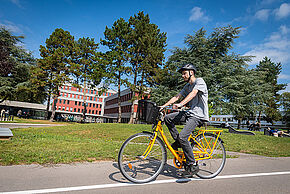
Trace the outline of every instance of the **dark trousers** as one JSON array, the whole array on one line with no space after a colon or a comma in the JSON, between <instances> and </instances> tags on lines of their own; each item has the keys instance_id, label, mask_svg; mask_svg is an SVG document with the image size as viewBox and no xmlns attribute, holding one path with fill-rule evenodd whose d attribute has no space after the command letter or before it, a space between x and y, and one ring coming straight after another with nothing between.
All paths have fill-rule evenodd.
<instances>
[{"instance_id":1,"label":"dark trousers","mask_svg":"<svg viewBox=\"0 0 290 194\"><path fill-rule=\"evenodd\" d=\"M188 139L193 130L198 126L203 123L203 121L199 119L198 119L184 111L180 111L182 112L177 112L166 115L164 119L165 123L169 130L171 134L171 135L175 141L179 141L185 155L187 165L196 163L195 162L194 155L192 149L192 148ZM179 121L183 122L185 121L186 123L184 127L180 133L176 130L175 123L181 122Z\"/></svg>"}]
</instances>

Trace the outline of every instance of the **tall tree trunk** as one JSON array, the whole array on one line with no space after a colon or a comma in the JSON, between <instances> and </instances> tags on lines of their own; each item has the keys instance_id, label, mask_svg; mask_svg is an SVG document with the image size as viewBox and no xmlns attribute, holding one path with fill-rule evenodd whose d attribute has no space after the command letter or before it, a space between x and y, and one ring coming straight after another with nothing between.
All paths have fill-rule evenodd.
<instances>
[{"instance_id":1,"label":"tall tree trunk","mask_svg":"<svg viewBox=\"0 0 290 194\"><path fill-rule=\"evenodd\" d=\"M140 85L139 94L141 97L143 94L143 86L145 74L144 71L142 73Z\"/></svg>"},{"instance_id":2,"label":"tall tree trunk","mask_svg":"<svg viewBox=\"0 0 290 194\"><path fill-rule=\"evenodd\" d=\"M260 126L258 126L260 130L261 126L261 111L259 111L258 120L258 125Z\"/></svg>"},{"instance_id":3,"label":"tall tree trunk","mask_svg":"<svg viewBox=\"0 0 290 194\"><path fill-rule=\"evenodd\" d=\"M53 98L52 111L52 113L50 119L51 123L54 119L56 109L56 105L58 98L59 97L55 96Z\"/></svg>"},{"instance_id":4,"label":"tall tree trunk","mask_svg":"<svg viewBox=\"0 0 290 194\"><path fill-rule=\"evenodd\" d=\"M243 119L239 118L238 121L238 125L237 129L240 129L241 124L241 120Z\"/></svg>"},{"instance_id":5,"label":"tall tree trunk","mask_svg":"<svg viewBox=\"0 0 290 194\"><path fill-rule=\"evenodd\" d=\"M49 92L47 101L46 114L46 118L48 121L49 117L49 110L51 98L51 92L50 94Z\"/></svg>"},{"instance_id":6,"label":"tall tree trunk","mask_svg":"<svg viewBox=\"0 0 290 194\"><path fill-rule=\"evenodd\" d=\"M122 114L121 105L121 79L120 81L121 77L121 73L119 70L118 81L118 123L121 123Z\"/></svg>"},{"instance_id":7,"label":"tall tree trunk","mask_svg":"<svg viewBox=\"0 0 290 194\"><path fill-rule=\"evenodd\" d=\"M49 120L49 110L51 98L52 90L52 84L51 83L49 84L48 93L47 107L46 110L46 119ZM52 74L50 74L50 78L52 81Z\"/></svg>"},{"instance_id":8,"label":"tall tree trunk","mask_svg":"<svg viewBox=\"0 0 290 194\"><path fill-rule=\"evenodd\" d=\"M86 78L84 81L83 97L84 99L83 100L84 106L82 120L81 122L85 123L86 117Z\"/></svg>"},{"instance_id":9,"label":"tall tree trunk","mask_svg":"<svg viewBox=\"0 0 290 194\"><path fill-rule=\"evenodd\" d=\"M137 71L135 71L134 78L134 83L132 93L132 99L131 97L132 102L131 111L130 119L128 124L134 124L135 116L134 110L134 106L136 102L136 100L132 100L135 98L135 93L137 82Z\"/></svg>"}]
</instances>

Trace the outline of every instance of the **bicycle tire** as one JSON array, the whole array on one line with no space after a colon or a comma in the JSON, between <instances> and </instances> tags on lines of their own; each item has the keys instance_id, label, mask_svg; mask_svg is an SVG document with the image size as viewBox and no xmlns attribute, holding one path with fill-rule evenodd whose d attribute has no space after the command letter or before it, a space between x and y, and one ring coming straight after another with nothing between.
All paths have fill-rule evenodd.
<instances>
[{"instance_id":1,"label":"bicycle tire","mask_svg":"<svg viewBox=\"0 0 290 194\"><path fill-rule=\"evenodd\" d=\"M156 139L153 146L151 151L145 159L142 156L147 148L154 135L151 133L146 133L142 132L144 133L139 133L131 136L125 141L120 149L118 156L118 163L121 174L128 180L135 183L144 183L149 182L155 179L162 171L166 162L167 158L167 152L164 144L162 140L158 137Z\"/></svg>"},{"instance_id":2,"label":"bicycle tire","mask_svg":"<svg viewBox=\"0 0 290 194\"><path fill-rule=\"evenodd\" d=\"M210 159L204 159L197 161L198 167L199 165L199 170L197 174L196 175L201 178L204 179L210 179L215 177L223 170L226 160L226 152L223 144L221 139L219 138L217 141L215 149L214 149ZM216 135L209 133L205 133L204 136L202 134L200 135L196 138L201 145L205 145L206 142L209 142L209 146L212 146L209 148L208 146L207 150L209 153L212 148L214 142L215 142L217 138ZM197 144L194 144L193 149L194 150L199 150Z\"/></svg>"}]
</instances>

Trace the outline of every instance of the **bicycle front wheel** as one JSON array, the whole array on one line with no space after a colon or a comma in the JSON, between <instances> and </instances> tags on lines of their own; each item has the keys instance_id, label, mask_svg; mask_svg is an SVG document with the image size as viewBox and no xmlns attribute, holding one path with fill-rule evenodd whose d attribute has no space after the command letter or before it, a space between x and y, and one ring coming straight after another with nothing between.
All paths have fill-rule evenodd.
<instances>
[{"instance_id":1,"label":"bicycle front wheel","mask_svg":"<svg viewBox=\"0 0 290 194\"><path fill-rule=\"evenodd\" d=\"M130 181L137 183L144 183L149 182L155 179L162 171L167 159L167 155L165 145L158 136L153 143L153 134L149 133L138 133L128 138L123 144L119 152L118 158L118 162L119 168L123 176ZM151 150L148 149L150 144L154 143Z\"/></svg>"},{"instance_id":2,"label":"bicycle front wheel","mask_svg":"<svg viewBox=\"0 0 290 194\"><path fill-rule=\"evenodd\" d=\"M202 149L207 152L205 153L200 153L199 156L200 160L197 161L199 167L199 171L197 174L197 176L204 179L208 179L216 177L222 170L225 164L226 160L226 152L223 144L221 140L222 139L217 139L215 135L211 134L205 134L197 137L199 143L201 144L202 148L199 146L195 144L193 148L194 151L200 150L199 151L203 150ZM204 158L209 158L207 159L202 159Z\"/></svg>"}]
</instances>

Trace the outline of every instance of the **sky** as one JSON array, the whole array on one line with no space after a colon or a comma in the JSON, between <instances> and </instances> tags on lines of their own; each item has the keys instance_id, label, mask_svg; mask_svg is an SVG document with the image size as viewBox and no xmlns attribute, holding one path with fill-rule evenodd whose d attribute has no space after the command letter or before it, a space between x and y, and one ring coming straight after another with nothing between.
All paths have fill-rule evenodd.
<instances>
[{"instance_id":1,"label":"sky","mask_svg":"<svg viewBox=\"0 0 290 194\"><path fill-rule=\"evenodd\" d=\"M290 0L219 0L221 1L213 0L108 0L104 1L94 0L0 0L0 25L6 27L12 31L14 35L22 35L26 38L23 41L23 47L31 51L34 57L39 58L39 49L40 45L45 45L45 41L57 27L68 31L77 39L83 37L87 37L94 38L97 43L102 38L106 26L111 27L114 22L120 18L128 19L141 11L149 15L151 22L157 25L162 32L167 32L167 51L165 52L166 60L171 54L171 50L177 47L182 48L186 47L184 40L185 36L189 34L193 35L197 30L203 27L209 35L215 28L230 25L234 27L241 27L240 37L236 39L231 52L242 55L256 56L249 64L249 68L253 68L266 56L276 63L281 62L282 66L282 71L277 82L288 84L285 91L290 91Z\"/></svg>"}]
</instances>

